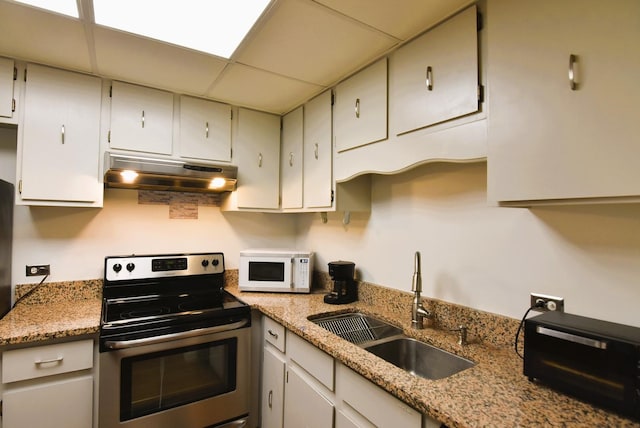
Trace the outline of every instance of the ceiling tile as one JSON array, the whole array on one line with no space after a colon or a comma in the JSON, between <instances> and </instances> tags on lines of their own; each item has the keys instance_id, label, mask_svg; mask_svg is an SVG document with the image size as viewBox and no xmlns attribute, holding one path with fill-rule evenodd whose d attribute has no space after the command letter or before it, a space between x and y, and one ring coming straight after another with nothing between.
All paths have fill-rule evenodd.
<instances>
[{"instance_id":1,"label":"ceiling tile","mask_svg":"<svg viewBox=\"0 0 640 428\"><path fill-rule=\"evenodd\" d=\"M315 0L315 1L373 27L402 40L406 40L433 26L464 6L474 2L469 0L376 0L374 8L369 0Z\"/></svg>"},{"instance_id":2,"label":"ceiling tile","mask_svg":"<svg viewBox=\"0 0 640 428\"><path fill-rule=\"evenodd\" d=\"M269 16L249 36L248 40L241 45L234 57L239 62L305 81L326 86L334 83L341 78L363 66L396 44L398 40L348 18L316 3L306 0L280 0L269 12Z\"/></svg>"},{"instance_id":3,"label":"ceiling tile","mask_svg":"<svg viewBox=\"0 0 640 428\"><path fill-rule=\"evenodd\" d=\"M240 106L245 106L273 113L282 114L301 104L325 88L321 86L303 82L260 70L240 64L229 65L218 81L208 93L209 97Z\"/></svg>"},{"instance_id":4,"label":"ceiling tile","mask_svg":"<svg viewBox=\"0 0 640 428\"><path fill-rule=\"evenodd\" d=\"M38 9L14 3L0 2L0 55L56 66L68 69L88 72L92 71L88 45L87 45L83 23L76 19L53 13L48 13Z\"/></svg>"},{"instance_id":5,"label":"ceiling tile","mask_svg":"<svg viewBox=\"0 0 640 428\"><path fill-rule=\"evenodd\" d=\"M208 89L225 67L226 61L218 57L144 38L99 26L94 26L94 37L97 67L97 71L100 75L177 92L204 95Z\"/></svg>"}]
</instances>

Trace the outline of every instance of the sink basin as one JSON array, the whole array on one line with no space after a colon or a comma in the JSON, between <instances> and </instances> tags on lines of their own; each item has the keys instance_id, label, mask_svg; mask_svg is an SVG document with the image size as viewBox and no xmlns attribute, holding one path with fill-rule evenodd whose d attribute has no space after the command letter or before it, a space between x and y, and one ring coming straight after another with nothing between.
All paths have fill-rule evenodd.
<instances>
[{"instance_id":1,"label":"sink basin","mask_svg":"<svg viewBox=\"0 0 640 428\"><path fill-rule=\"evenodd\" d=\"M400 337L391 340L365 347L366 350L391 363L398 367L418 376L429 379L440 379L445 378L468 368L472 367L475 363L435 347L407 337Z\"/></svg>"},{"instance_id":2,"label":"sink basin","mask_svg":"<svg viewBox=\"0 0 640 428\"><path fill-rule=\"evenodd\" d=\"M374 317L357 312L334 315L321 315L310 316L308 319L329 331L359 346L390 363L417 376L433 380L445 378L475 365L473 362L417 340L405 336L401 329Z\"/></svg>"}]
</instances>

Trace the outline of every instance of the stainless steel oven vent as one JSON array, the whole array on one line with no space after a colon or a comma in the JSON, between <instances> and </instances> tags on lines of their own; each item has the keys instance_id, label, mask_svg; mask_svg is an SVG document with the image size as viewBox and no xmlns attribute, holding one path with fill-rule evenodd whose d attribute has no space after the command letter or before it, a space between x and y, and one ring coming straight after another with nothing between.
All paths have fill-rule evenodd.
<instances>
[{"instance_id":1,"label":"stainless steel oven vent","mask_svg":"<svg viewBox=\"0 0 640 428\"><path fill-rule=\"evenodd\" d=\"M365 316L364 315L356 313L339 315L326 319L313 320L315 323L329 331L352 343L357 344L373 340L376 338Z\"/></svg>"}]
</instances>

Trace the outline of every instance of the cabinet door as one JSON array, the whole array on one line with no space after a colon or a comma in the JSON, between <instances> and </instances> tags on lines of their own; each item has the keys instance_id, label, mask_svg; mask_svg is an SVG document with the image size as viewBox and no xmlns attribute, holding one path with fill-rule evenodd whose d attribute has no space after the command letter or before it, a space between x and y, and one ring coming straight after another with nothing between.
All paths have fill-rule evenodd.
<instances>
[{"instance_id":1,"label":"cabinet door","mask_svg":"<svg viewBox=\"0 0 640 428\"><path fill-rule=\"evenodd\" d=\"M237 203L239 208L254 208L277 209L279 205L279 176L280 154L280 117L275 115L246 109L239 109L238 119L237 142L234 146L234 160L238 167Z\"/></svg>"},{"instance_id":2,"label":"cabinet door","mask_svg":"<svg viewBox=\"0 0 640 428\"><path fill-rule=\"evenodd\" d=\"M305 208L328 208L332 206L332 160L333 156L332 145L332 132L331 91L327 91L306 104L304 108L304 167L303 200Z\"/></svg>"},{"instance_id":3,"label":"cabinet door","mask_svg":"<svg viewBox=\"0 0 640 428\"><path fill-rule=\"evenodd\" d=\"M31 201L60 201L93 203L102 199L102 186L99 174L99 147L101 96L101 80L95 77L29 64L28 68L20 146L20 174L21 185L19 189L21 201L27 204Z\"/></svg>"},{"instance_id":4,"label":"cabinet door","mask_svg":"<svg viewBox=\"0 0 640 428\"><path fill-rule=\"evenodd\" d=\"M633 0L621 0L612 4L595 0L539 1L519 1L500 0L489 3L488 18L489 61L488 65L490 114L489 121L488 188L490 199L501 201L549 200L571 198L640 196L640 148L637 129L640 86L637 81L640 71L640 51L635 47L640 39L640 2ZM576 86L572 89L569 76L570 65L574 72Z\"/></svg>"},{"instance_id":5,"label":"cabinet door","mask_svg":"<svg viewBox=\"0 0 640 428\"><path fill-rule=\"evenodd\" d=\"M164 154L172 154L173 104L173 94L155 89L148 88L114 81L112 85L111 100L111 123L109 140L110 148Z\"/></svg>"},{"instance_id":6,"label":"cabinet door","mask_svg":"<svg viewBox=\"0 0 640 428\"><path fill-rule=\"evenodd\" d=\"M320 393L302 377L302 373L294 366L290 366L287 371L287 377L285 391L284 428L298 428L302 427L311 428L329 428L333 427L333 405Z\"/></svg>"},{"instance_id":7,"label":"cabinet door","mask_svg":"<svg viewBox=\"0 0 640 428\"><path fill-rule=\"evenodd\" d=\"M364 145L387 138L387 59L384 58L340 84L336 88L335 104L334 108L335 126L334 134L336 149L339 152Z\"/></svg>"},{"instance_id":8,"label":"cabinet door","mask_svg":"<svg viewBox=\"0 0 640 428\"><path fill-rule=\"evenodd\" d=\"M300 107L284 116L282 122L282 145L281 166L282 188L281 193L283 209L303 208L303 111L303 107Z\"/></svg>"},{"instance_id":9,"label":"cabinet door","mask_svg":"<svg viewBox=\"0 0 640 428\"><path fill-rule=\"evenodd\" d=\"M13 116L14 98L13 96L14 92L14 62L12 59L0 58L0 117L10 118Z\"/></svg>"},{"instance_id":10,"label":"cabinet door","mask_svg":"<svg viewBox=\"0 0 640 428\"><path fill-rule=\"evenodd\" d=\"M376 426L383 427L389 427L420 428L422 424L422 415L399 400L344 365L339 364L336 371L336 388L340 393L341 398L354 410Z\"/></svg>"},{"instance_id":11,"label":"cabinet door","mask_svg":"<svg viewBox=\"0 0 640 428\"><path fill-rule=\"evenodd\" d=\"M398 135L478 111L478 62L477 17L476 7L472 6L394 52L390 58L390 119L394 121L393 129Z\"/></svg>"},{"instance_id":12,"label":"cabinet door","mask_svg":"<svg viewBox=\"0 0 640 428\"><path fill-rule=\"evenodd\" d=\"M262 391L261 428L282 428L283 423L284 388L285 368L285 362L278 352L273 350L269 346L264 346L263 363Z\"/></svg>"},{"instance_id":13,"label":"cabinet door","mask_svg":"<svg viewBox=\"0 0 640 428\"><path fill-rule=\"evenodd\" d=\"M231 161L231 107L225 104L184 96L180 96L180 142L179 149L181 157L227 162Z\"/></svg>"},{"instance_id":14,"label":"cabinet door","mask_svg":"<svg viewBox=\"0 0 640 428\"><path fill-rule=\"evenodd\" d=\"M93 380L91 375L75 378L44 383L37 385L14 389L4 392L2 399L2 428L23 428L27 427L50 428L86 428L92 426L93 403Z\"/></svg>"}]
</instances>

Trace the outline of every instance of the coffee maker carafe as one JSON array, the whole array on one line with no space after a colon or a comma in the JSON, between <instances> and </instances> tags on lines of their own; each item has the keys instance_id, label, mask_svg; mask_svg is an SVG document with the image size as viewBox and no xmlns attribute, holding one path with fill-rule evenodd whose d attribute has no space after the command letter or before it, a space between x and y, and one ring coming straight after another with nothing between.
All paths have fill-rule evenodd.
<instances>
[{"instance_id":1,"label":"coffee maker carafe","mask_svg":"<svg viewBox=\"0 0 640 428\"><path fill-rule=\"evenodd\" d=\"M324 302L331 304L344 304L353 302L357 300L357 284L354 278L355 272L355 263L348 261L335 261L328 263L329 274L333 281L333 290L324 297Z\"/></svg>"}]
</instances>

